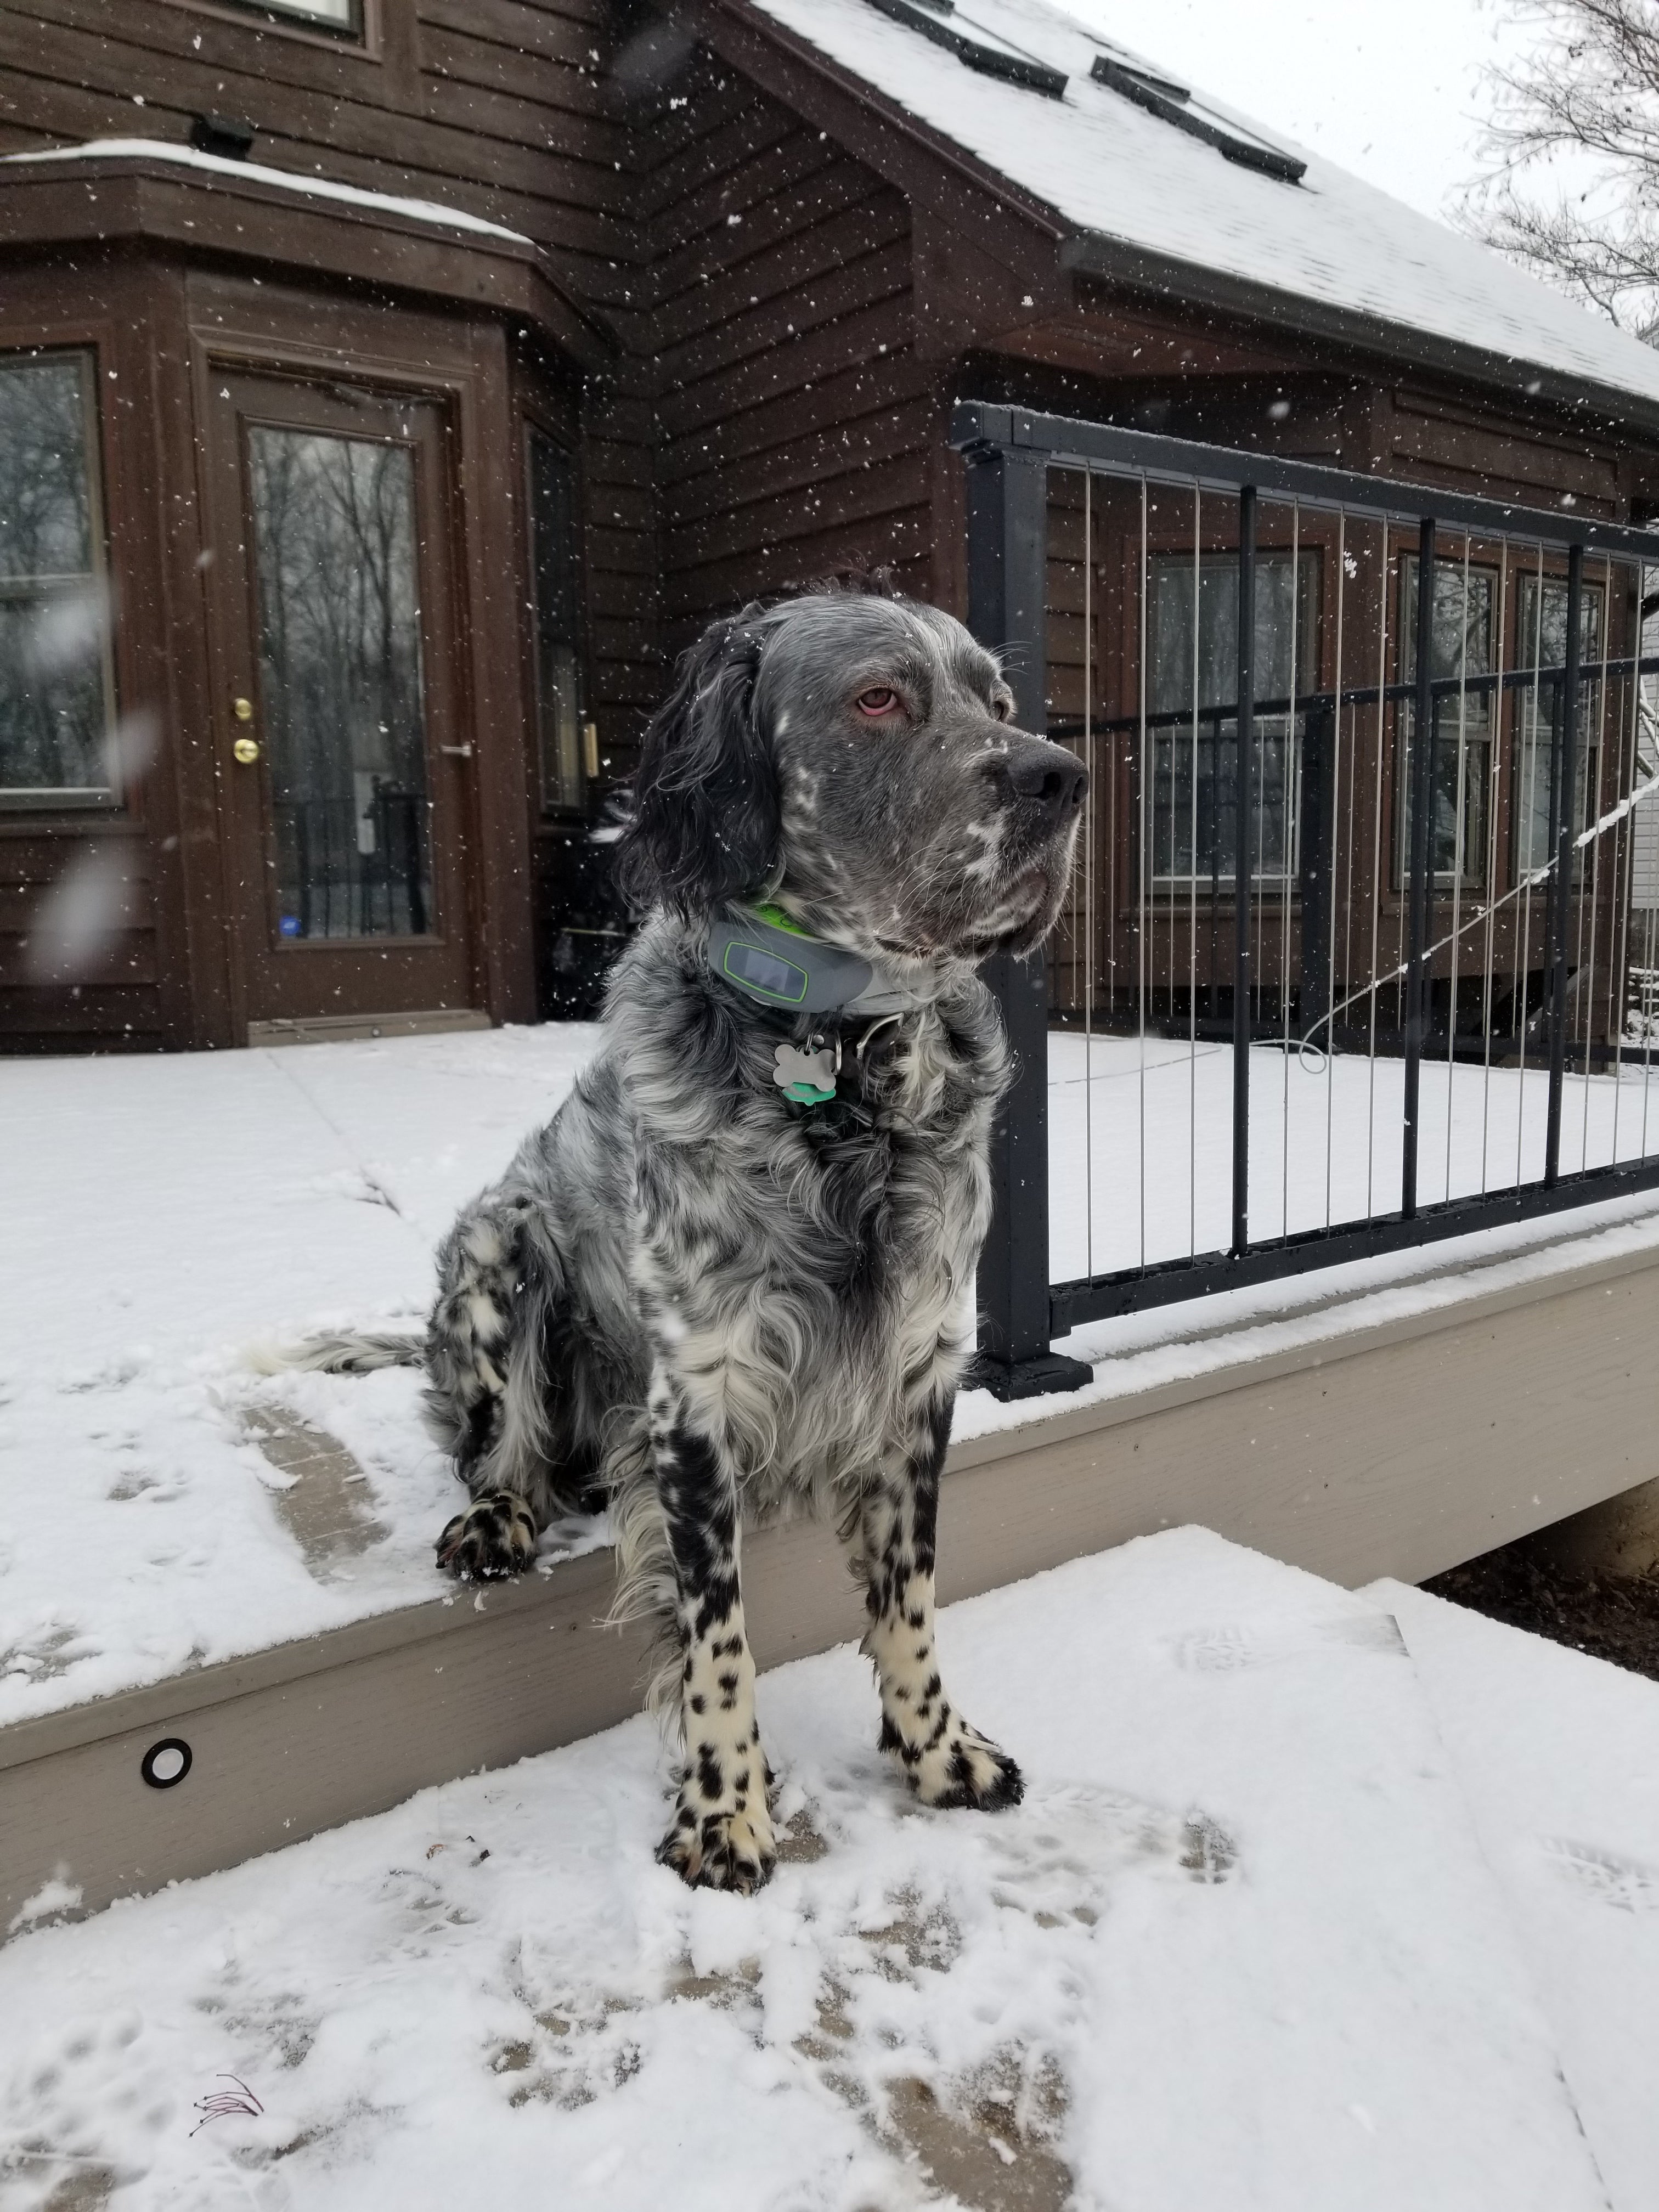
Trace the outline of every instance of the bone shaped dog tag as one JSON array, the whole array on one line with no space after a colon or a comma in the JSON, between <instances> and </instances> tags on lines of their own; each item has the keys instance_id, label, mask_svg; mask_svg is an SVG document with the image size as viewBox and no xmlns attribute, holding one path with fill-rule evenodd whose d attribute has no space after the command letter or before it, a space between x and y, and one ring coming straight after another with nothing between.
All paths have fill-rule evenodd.
<instances>
[{"instance_id":1,"label":"bone shaped dog tag","mask_svg":"<svg viewBox=\"0 0 1659 2212\"><path fill-rule=\"evenodd\" d=\"M773 1082L793 1102L806 1104L825 1103L836 1096L837 1054L831 1044L808 1051L784 1042L775 1046Z\"/></svg>"}]
</instances>

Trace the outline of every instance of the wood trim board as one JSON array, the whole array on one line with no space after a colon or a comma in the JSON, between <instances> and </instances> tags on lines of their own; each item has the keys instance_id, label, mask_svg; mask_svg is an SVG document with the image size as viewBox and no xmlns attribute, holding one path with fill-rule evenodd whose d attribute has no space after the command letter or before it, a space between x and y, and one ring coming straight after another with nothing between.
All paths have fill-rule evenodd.
<instances>
[{"instance_id":1,"label":"wood trim board","mask_svg":"<svg viewBox=\"0 0 1659 2212\"><path fill-rule=\"evenodd\" d=\"M1586 1261L1264 1355L1224 1357L1209 1372L1048 1413L953 1446L941 1498L940 1597L948 1603L1164 1527L1191 1522L1352 1586L1389 1573L1413 1582L1651 1478L1659 1449L1650 1373L1659 1329L1659 1250ZM411 1607L0 1730L0 1932L54 1877L80 1890L80 1910L210 1871L398 1802L422 1787L549 1749L617 1722L637 1710L647 1633L605 1626L611 1559L596 1552L512 1586L454 1591ZM860 1602L830 1529L805 1522L754 1533L744 1540L745 1604L757 1660L763 1669L853 1638L860 1626ZM192 1766L175 1789L149 1789L139 1774L143 1753L165 1735L190 1743Z\"/></svg>"}]
</instances>

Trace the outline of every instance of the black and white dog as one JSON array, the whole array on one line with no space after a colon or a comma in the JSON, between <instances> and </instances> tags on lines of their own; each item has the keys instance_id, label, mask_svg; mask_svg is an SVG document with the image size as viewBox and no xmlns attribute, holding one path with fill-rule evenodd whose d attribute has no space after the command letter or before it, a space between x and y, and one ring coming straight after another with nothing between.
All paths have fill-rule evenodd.
<instances>
[{"instance_id":1,"label":"black and white dog","mask_svg":"<svg viewBox=\"0 0 1659 2212\"><path fill-rule=\"evenodd\" d=\"M989 1214L988 1136L1009 1065L998 1017L975 965L994 950L1037 947L1060 907L1086 779L1070 752L1017 729L997 662L951 617L866 586L836 586L717 622L688 653L647 735L617 868L644 921L611 981L601 1048L550 1124L527 1139L501 1181L465 1210L439 1253L440 1290L422 1348L398 1338L341 1340L312 1347L306 1362L343 1370L401 1360L425 1364L428 1415L474 1501L442 1532L440 1562L464 1577L502 1577L527 1564L542 1524L573 1506L609 1499L619 1535L624 1607L659 1609L669 1630L685 1753L677 1808L659 1855L689 1881L750 1892L773 1868L774 1845L739 1577L740 1531L799 1503L836 1514L863 1585L883 1715L880 1740L925 1803L997 1808L1020 1798L1018 1766L957 1713L940 1683L933 1626L935 1512L957 1384L972 1342L975 1267Z\"/></svg>"}]
</instances>

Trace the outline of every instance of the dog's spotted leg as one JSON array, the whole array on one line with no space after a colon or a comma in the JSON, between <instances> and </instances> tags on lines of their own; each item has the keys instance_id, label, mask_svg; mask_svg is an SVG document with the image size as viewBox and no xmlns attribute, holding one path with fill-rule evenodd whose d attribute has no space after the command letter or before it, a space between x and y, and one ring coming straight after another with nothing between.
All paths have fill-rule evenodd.
<instances>
[{"instance_id":1,"label":"dog's spotted leg","mask_svg":"<svg viewBox=\"0 0 1659 2212\"><path fill-rule=\"evenodd\" d=\"M538 1530L528 1502L514 1492L503 1490L483 1493L445 1526L436 1546L437 1565L465 1580L501 1579L522 1572L533 1558Z\"/></svg>"},{"instance_id":2,"label":"dog's spotted leg","mask_svg":"<svg viewBox=\"0 0 1659 2212\"><path fill-rule=\"evenodd\" d=\"M650 1403L653 1459L675 1577L677 1622L683 1656L680 1692L684 1765L672 1822L657 1856L690 1883L750 1893L768 1881L776 1858L767 1796L768 1773L755 1712L753 1658L747 1644L738 1573L739 1526L736 1474L723 1446L695 1421L684 1389L660 1366L653 1379Z\"/></svg>"},{"instance_id":3,"label":"dog's spotted leg","mask_svg":"<svg viewBox=\"0 0 1659 2212\"><path fill-rule=\"evenodd\" d=\"M862 1566L870 1625L861 1647L875 1663L882 1705L881 1747L896 1756L909 1787L927 1805L996 1809L1019 1802L1023 1780L1015 1762L960 1717L944 1691L937 1659L934 1610L934 1566L939 1483L950 1434L952 1400L948 1395L933 1398L916 1410L913 1434L866 1487L861 1509Z\"/></svg>"}]
</instances>

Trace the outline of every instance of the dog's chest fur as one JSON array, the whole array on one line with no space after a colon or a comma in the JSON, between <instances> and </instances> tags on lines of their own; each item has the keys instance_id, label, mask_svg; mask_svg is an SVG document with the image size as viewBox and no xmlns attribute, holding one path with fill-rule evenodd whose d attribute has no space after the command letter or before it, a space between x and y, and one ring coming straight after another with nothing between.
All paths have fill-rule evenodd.
<instances>
[{"instance_id":1,"label":"dog's chest fur","mask_svg":"<svg viewBox=\"0 0 1659 2212\"><path fill-rule=\"evenodd\" d=\"M549 1133L560 1152L607 1159L624 1214L588 1212L582 1273L599 1273L593 1243L624 1235L626 1251L604 1255L627 1270L629 1316L642 1368L662 1356L733 1443L752 1507L856 1474L900 1434L915 1401L953 1380L971 1345L974 1264L990 1210L987 1152L991 1116L1006 1078L1006 1048L990 998L974 977L874 1038L861 1090L867 1128L833 1108L818 1114L790 1105L770 1079L779 1031L706 981L696 938L672 940L659 923L626 956L611 992L605 1054Z\"/></svg>"}]
</instances>

